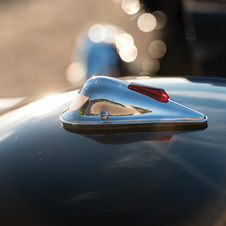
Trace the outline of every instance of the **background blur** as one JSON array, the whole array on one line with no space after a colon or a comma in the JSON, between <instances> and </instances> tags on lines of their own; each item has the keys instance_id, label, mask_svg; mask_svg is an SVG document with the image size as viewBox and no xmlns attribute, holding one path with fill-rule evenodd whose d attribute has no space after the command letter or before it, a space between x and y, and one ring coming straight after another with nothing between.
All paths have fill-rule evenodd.
<instances>
[{"instance_id":1,"label":"background blur","mask_svg":"<svg viewBox=\"0 0 226 226\"><path fill-rule=\"evenodd\" d=\"M0 98L46 94L71 86L67 80L65 74L66 69L71 62L73 57L73 51L75 44L75 38L90 22L99 23L103 22L113 24L121 27L133 37L136 45L139 50L139 55L143 55L148 54L148 47L155 34L145 33L138 28L136 19L130 19L133 17L125 13L122 8L120 0L24 0L0 0Z\"/></svg>"},{"instance_id":2,"label":"background blur","mask_svg":"<svg viewBox=\"0 0 226 226\"><path fill-rule=\"evenodd\" d=\"M188 75L197 76L226 77L226 47L225 43L226 35L225 23L226 19L226 1L217 0L175 0L169 1L163 0L28 0L0 0L0 99L15 97L25 97L35 95L47 95L65 89L76 86L78 77L90 72L90 76L102 73L101 69L112 62L111 58L107 59L109 48L113 57L116 52L118 59L117 64L121 69L117 72L112 67L109 71L115 76L119 72L119 76L137 75L150 76L184 76ZM88 37L85 50L83 43L84 37ZM89 62L83 66L79 61ZM115 39L109 42L109 37ZM93 68L84 68L88 65ZM113 47L115 52L109 47Z\"/></svg>"}]
</instances>

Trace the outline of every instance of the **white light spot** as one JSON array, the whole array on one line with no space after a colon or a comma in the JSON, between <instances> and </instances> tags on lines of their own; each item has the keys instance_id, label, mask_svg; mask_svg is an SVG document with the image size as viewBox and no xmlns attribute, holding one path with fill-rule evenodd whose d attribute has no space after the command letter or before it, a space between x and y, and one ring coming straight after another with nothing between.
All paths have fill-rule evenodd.
<instances>
[{"instance_id":1,"label":"white light spot","mask_svg":"<svg viewBox=\"0 0 226 226\"><path fill-rule=\"evenodd\" d=\"M152 14L148 13L143 13L138 19L137 24L140 30L142 30L144 32L149 32L155 29L156 25L156 19Z\"/></svg>"},{"instance_id":2,"label":"white light spot","mask_svg":"<svg viewBox=\"0 0 226 226\"><path fill-rule=\"evenodd\" d=\"M137 48L132 44L125 44L120 48L119 53L119 54L122 60L126 62L131 62L135 60L138 54Z\"/></svg>"},{"instance_id":3,"label":"white light spot","mask_svg":"<svg viewBox=\"0 0 226 226\"><path fill-rule=\"evenodd\" d=\"M134 14L138 12L140 8L140 4L139 0L123 0L122 3L122 8L124 12L130 15Z\"/></svg>"},{"instance_id":4,"label":"white light spot","mask_svg":"<svg viewBox=\"0 0 226 226\"><path fill-rule=\"evenodd\" d=\"M154 58L158 58L156 59L163 57L165 55L166 51L167 50L166 45L163 41L159 40L154 40L149 46L149 54Z\"/></svg>"},{"instance_id":5,"label":"white light spot","mask_svg":"<svg viewBox=\"0 0 226 226\"><path fill-rule=\"evenodd\" d=\"M116 39L119 34L119 32L118 28L112 25L108 25L105 27L106 31L106 36L104 40L105 42L111 44L111 43L115 43Z\"/></svg>"},{"instance_id":6,"label":"white light spot","mask_svg":"<svg viewBox=\"0 0 226 226\"><path fill-rule=\"evenodd\" d=\"M78 85L84 82L85 80L85 75L86 71L84 67L81 63L75 62L68 66L68 67L66 71L66 76L69 81L70 82L75 85Z\"/></svg>"},{"instance_id":7,"label":"white light spot","mask_svg":"<svg viewBox=\"0 0 226 226\"><path fill-rule=\"evenodd\" d=\"M85 38L85 34L86 33L82 32L78 34L75 39L76 46L80 49L85 50L87 46L86 45Z\"/></svg>"},{"instance_id":8,"label":"white light spot","mask_svg":"<svg viewBox=\"0 0 226 226\"><path fill-rule=\"evenodd\" d=\"M134 40L132 36L127 33L123 33L119 35L118 36L116 39L116 47L120 50L123 45L128 44L134 45Z\"/></svg>"},{"instance_id":9,"label":"white light spot","mask_svg":"<svg viewBox=\"0 0 226 226\"><path fill-rule=\"evenodd\" d=\"M100 24L96 24L94 25L90 28L88 33L90 40L96 43L98 43L104 41L104 40L106 36L106 31L105 27Z\"/></svg>"}]
</instances>

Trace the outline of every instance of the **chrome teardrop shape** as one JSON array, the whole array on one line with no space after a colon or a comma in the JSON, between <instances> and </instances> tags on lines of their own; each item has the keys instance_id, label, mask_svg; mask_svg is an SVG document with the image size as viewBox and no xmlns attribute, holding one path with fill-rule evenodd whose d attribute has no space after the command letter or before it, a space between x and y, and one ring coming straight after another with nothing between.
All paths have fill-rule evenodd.
<instances>
[{"instance_id":1,"label":"chrome teardrop shape","mask_svg":"<svg viewBox=\"0 0 226 226\"><path fill-rule=\"evenodd\" d=\"M60 118L63 124L64 128L71 131L86 132L98 131L123 130L129 131L131 130L152 129L165 131L168 130L179 130L189 126L189 129L193 129L207 126L207 117L201 113L176 102L169 98L167 101L162 102L157 99L142 93L129 89L129 83L115 78L102 76L96 76L98 77L93 77L86 82L68 109L62 113ZM163 90L158 88L151 88L154 90ZM144 87L147 91L147 86Z\"/></svg>"}]
</instances>

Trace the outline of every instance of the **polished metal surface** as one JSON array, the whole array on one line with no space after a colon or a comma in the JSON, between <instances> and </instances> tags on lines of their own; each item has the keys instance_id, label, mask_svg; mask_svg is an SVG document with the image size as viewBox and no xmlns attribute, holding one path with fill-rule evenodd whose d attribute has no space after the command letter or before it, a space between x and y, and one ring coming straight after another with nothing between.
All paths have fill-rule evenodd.
<instances>
[{"instance_id":1,"label":"polished metal surface","mask_svg":"<svg viewBox=\"0 0 226 226\"><path fill-rule=\"evenodd\" d=\"M173 127L177 125L184 126L182 125L191 126L205 124L207 121L207 117L203 114L182 105L170 99L168 101L162 102L156 100L150 97L134 91L128 88L129 83L124 81L113 78L102 76L93 77L86 82L68 109L63 112L60 118L65 128L70 130L111 130L113 129L148 128L152 126L160 128ZM107 116L101 116L104 111Z\"/></svg>"},{"instance_id":2,"label":"polished metal surface","mask_svg":"<svg viewBox=\"0 0 226 226\"><path fill-rule=\"evenodd\" d=\"M107 120L109 116L108 112L105 110L101 110L100 113L100 118L103 120Z\"/></svg>"}]
</instances>

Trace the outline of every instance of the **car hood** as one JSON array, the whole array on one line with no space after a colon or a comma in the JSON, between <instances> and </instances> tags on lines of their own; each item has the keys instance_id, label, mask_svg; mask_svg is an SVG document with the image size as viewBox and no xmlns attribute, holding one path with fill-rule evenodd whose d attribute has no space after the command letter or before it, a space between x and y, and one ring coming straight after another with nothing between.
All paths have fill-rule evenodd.
<instances>
[{"instance_id":1,"label":"car hood","mask_svg":"<svg viewBox=\"0 0 226 226\"><path fill-rule=\"evenodd\" d=\"M225 164L226 154L225 150L226 144L225 114L226 110L226 80L222 79L188 78L172 78L132 79L131 81L162 88L169 94L170 98L203 113L208 116L208 129L199 130L173 134L169 141L155 139L167 136L159 134L153 137L151 133L95 134L97 135L77 134L66 131L62 126L59 118L62 111L68 107L78 90L47 97L31 103L0 116L0 189L2 216L2 221L7 225L20 221L27 224L36 222L37 225L58 225L83 224L87 223L105 225L144 225L148 224L161 225L213 225L220 220L224 220L223 216L226 210L225 195L226 195ZM116 142L112 137L120 140L123 142Z\"/></svg>"}]
</instances>

